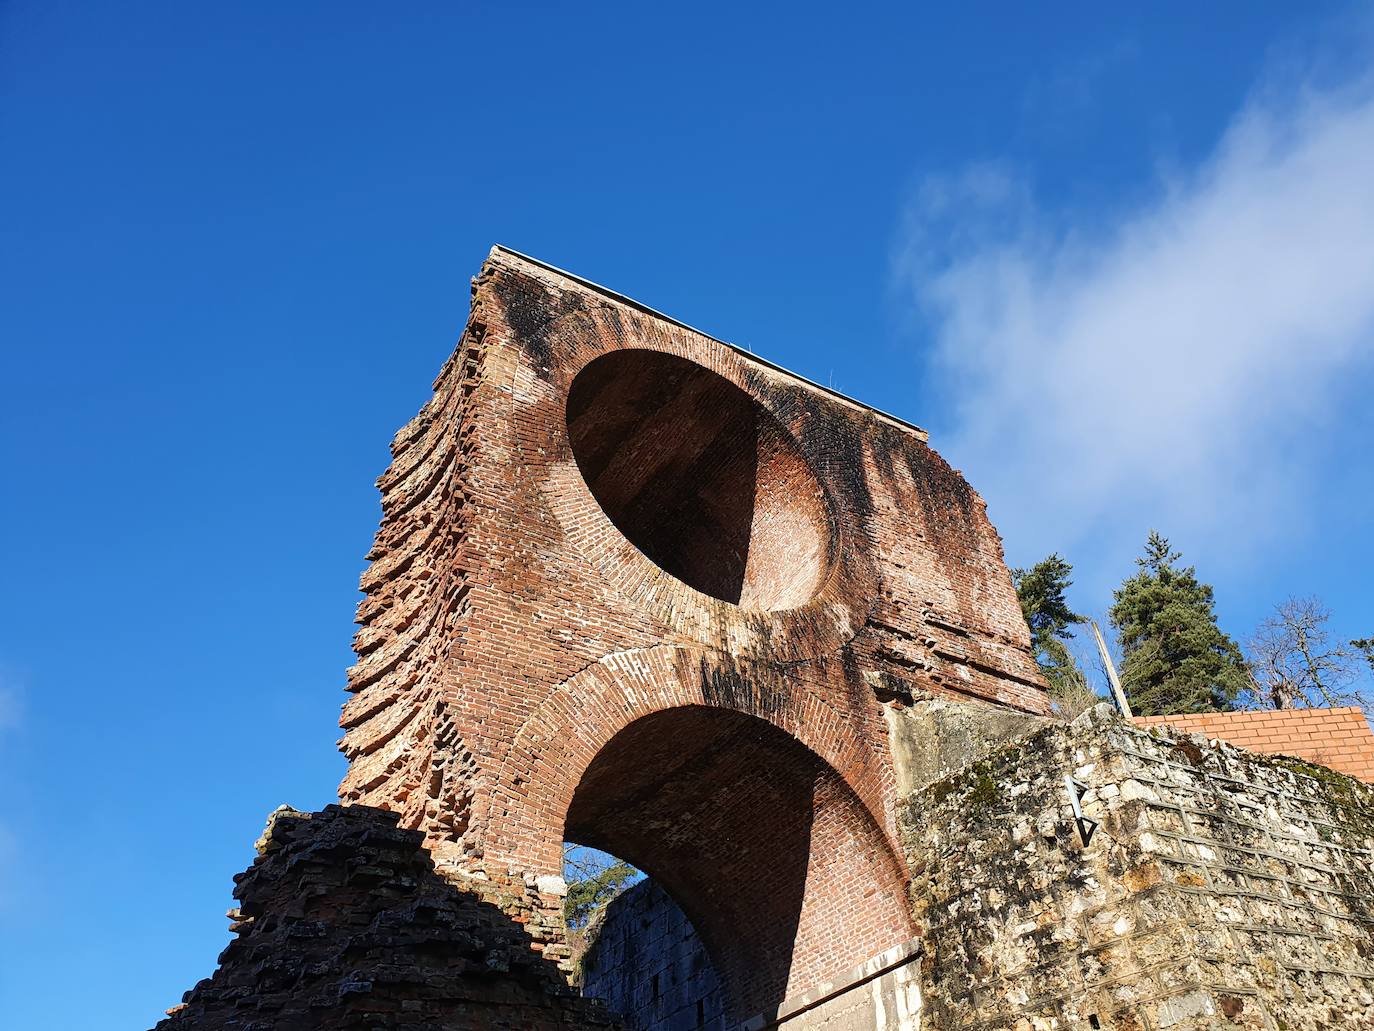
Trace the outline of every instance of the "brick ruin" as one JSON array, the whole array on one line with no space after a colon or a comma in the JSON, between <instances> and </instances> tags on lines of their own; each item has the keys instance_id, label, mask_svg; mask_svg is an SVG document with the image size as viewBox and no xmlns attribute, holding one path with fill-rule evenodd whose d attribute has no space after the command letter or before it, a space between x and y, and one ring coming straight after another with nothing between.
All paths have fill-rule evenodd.
<instances>
[{"instance_id":1,"label":"brick ruin","mask_svg":"<svg viewBox=\"0 0 1374 1031\"><path fill-rule=\"evenodd\" d=\"M368 560L340 744L350 764L337 806L320 814L278 813L236 888L235 942L159 1028L255 1028L690 1027L726 1028L1201 1027L1148 1015L1145 1006L1078 1003L1100 967L1128 980L1147 958L1102 965L1089 934L1027 934L1004 950L1006 911L1024 923L1101 912L1117 889L1144 897L1139 861L1105 857L1122 838L1165 840L1116 816L1122 776L1080 800L1065 796L1063 774L1096 784L1079 753L1126 731L1054 723L996 535L979 495L929 447L924 433L596 286L498 247L474 280L469 324L421 413L397 434L382 488L382 522ZM683 1005L609 1008L579 994L561 913L563 840L605 849L645 870L691 935L660 931L662 963L704 972L713 996L682 974ZM620 996L653 995L646 940L622 954ZM1343 895L1352 922L1328 933L1345 944L1370 926L1362 881ZM1073 844L1073 804L1104 827L1094 844ZM1179 1004L1190 1021L1227 1008L1212 995ZM1338 847L1369 855L1346 823ZM1354 979L1359 948L1338 958Z\"/></svg>"}]
</instances>

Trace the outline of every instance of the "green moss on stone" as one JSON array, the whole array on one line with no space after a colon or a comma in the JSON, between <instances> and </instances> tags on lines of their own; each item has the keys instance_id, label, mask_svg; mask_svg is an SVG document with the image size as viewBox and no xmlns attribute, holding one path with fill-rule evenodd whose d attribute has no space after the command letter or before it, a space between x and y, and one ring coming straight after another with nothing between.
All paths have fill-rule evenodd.
<instances>
[{"instance_id":1,"label":"green moss on stone","mask_svg":"<svg viewBox=\"0 0 1374 1031\"><path fill-rule=\"evenodd\" d=\"M1318 793L1319 800L1327 802L1334 821L1359 836L1374 837L1374 791L1356 779L1321 765L1293 756L1252 754L1248 758L1259 764L1285 770L1317 782L1321 789ZM1319 830L1324 840L1331 840L1330 829L1324 827Z\"/></svg>"},{"instance_id":2,"label":"green moss on stone","mask_svg":"<svg viewBox=\"0 0 1374 1031\"><path fill-rule=\"evenodd\" d=\"M971 768L969 774L971 785L966 801L972 811L984 810L998 802L999 792L997 784L991 773L990 765L986 762L980 762Z\"/></svg>"}]
</instances>

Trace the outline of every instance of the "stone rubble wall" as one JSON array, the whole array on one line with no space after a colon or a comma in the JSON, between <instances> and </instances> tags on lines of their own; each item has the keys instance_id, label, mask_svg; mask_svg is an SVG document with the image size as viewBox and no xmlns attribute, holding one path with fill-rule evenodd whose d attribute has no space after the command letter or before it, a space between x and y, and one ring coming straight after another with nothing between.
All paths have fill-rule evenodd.
<instances>
[{"instance_id":1,"label":"stone rubble wall","mask_svg":"<svg viewBox=\"0 0 1374 1031\"><path fill-rule=\"evenodd\" d=\"M1282 754L1306 760L1374 785L1374 732L1362 708L1357 706L1326 708L1184 714L1136 717L1134 723L1144 729L1163 724L1180 733L1197 733L1209 738L1219 738L1238 747L1265 754Z\"/></svg>"},{"instance_id":2,"label":"stone rubble wall","mask_svg":"<svg viewBox=\"0 0 1374 1031\"><path fill-rule=\"evenodd\" d=\"M1196 1029L1200 1028L1353 1029L1374 1027L1374 790L1349 778L1297 760L1256 755L1205 739L1139 731L1101 705L1070 725L1051 724L907 798L901 828L913 875L912 894L925 935L924 984L927 1027L942 1029ZM1076 824L1066 774L1083 785L1081 813L1097 825L1086 845Z\"/></svg>"}]
</instances>

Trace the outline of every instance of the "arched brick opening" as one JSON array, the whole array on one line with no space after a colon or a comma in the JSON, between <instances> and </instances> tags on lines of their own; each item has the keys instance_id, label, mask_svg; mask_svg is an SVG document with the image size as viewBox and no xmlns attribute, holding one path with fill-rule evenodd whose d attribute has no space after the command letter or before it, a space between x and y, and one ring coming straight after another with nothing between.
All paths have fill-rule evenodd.
<instances>
[{"instance_id":1,"label":"arched brick opening","mask_svg":"<svg viewBox=\"0 0 1374 1031\"><path fill-rule=\"evenodd\" d=\"M617 528L655 564L698 591L745 608L764 610L793 609L811 600L827 571L833 548L832 520L824 491L785 428L754 398L722 376L684 358L654 350L628 349L607 353L585 365L570 385L566 410L569 439L577 465L594 497Z\"/></svg>"},{"instance_id":2,"label":"arched brick opening","mask_svg":"<svg viewBox=\"0 0 1374 1031\"><path fill-rule=\"evenodd\" d=\"M695 926L725 987L728 1011L737 1020L759 1013L911 936L903 876L885 837L866 808L835 770L792 736L762 719L729 709L690 705L655 712L631 722L605 744L583 773L567 812L564 838L621 856L645 871L671 894Z\"/></svg>"},{"instance_id":3,"label":"arched brick opening","mask_svg":"<svg viewBox=\"0 0 1374 1031\"><path fill-rule=\"evenodd\" d=\"M825 660L778 669L755 664L743 669L728 657L689 649L659 647L610 657L592 664L564 683L528 715L514 735L494 784L481 798L471 835L488 862L552 875L560 869L562 832L569 808L587 769L621 732L646 717L680 708L709 707L764 721L843 779L847 790L863 807L871 826L886 828L889 852L899 852L892 817L897 791L890 764L875 747L887 741L881 719L870 725L862 715L837 708L825 690L845 675L841 662Z\"/></svg>"}]
</instances>

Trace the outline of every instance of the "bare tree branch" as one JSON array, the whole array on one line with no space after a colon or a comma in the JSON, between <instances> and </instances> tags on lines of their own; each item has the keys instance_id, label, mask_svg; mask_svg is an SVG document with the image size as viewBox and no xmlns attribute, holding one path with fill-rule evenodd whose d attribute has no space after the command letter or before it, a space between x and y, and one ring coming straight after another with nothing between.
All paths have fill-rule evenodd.
<instances>
[{"instance_id":1,"label":"bare tree branch","mask_svg":"<svg viewBox=\"0 0 1374 1031\"><path fill-rule=\"evenodd\" d=\"M1280 709L1327 707L1362 703L1360 692L1349 689L1356 676L1358 655L1349 647L1332 639L1328 626L1330 612L1314 597L1288 599L1276 607L1274 614L1262 621L1247 647L1249 667L1254 684L1249 707Z\"/></svg>"}]
</instances>

